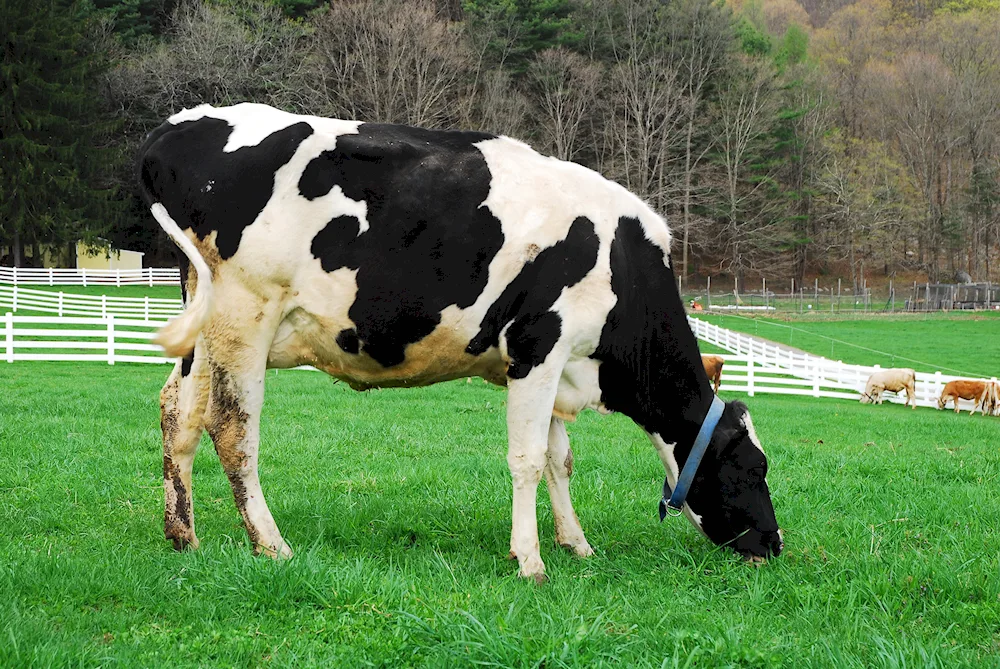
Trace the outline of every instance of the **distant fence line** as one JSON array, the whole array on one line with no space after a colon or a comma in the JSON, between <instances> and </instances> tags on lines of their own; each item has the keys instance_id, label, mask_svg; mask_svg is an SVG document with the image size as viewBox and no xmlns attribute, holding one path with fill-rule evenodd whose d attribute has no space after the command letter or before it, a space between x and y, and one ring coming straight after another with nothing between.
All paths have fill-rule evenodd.
<instances>
[{"instance_id":1,"label":"distant fence line","mask_svg":"<svg viewBox=\"0 0 1000 669\"><path fill-rule=\"evenodd\" d=\"M922 311L948 309L995 309L1000 308L1000 285L987 283L951 284L914 283L912 288L911 295L907 302L907 311Z\"/></svg>"},{"instance_id":2,"label":"distant fence line","mask_svg":"<svg viewBox=\"0 0 1000 669\"><path fill-rule=\"evenodd\" d=\"M826 285L815 279L811 285L801 286L792 282L778 290L775 283L762 279L759 290L712 292L712 284L710 276L705 289L689 289L685 291L688 300L695 300L705 310L828 312L915 312L960 309L1000 309L1000 285L988 282L976 284L939 284L914 282L901 284L890 280L886 291L877 294L865 283L856 292L839 279ZM789 292L780 292L785 288L789 288Z\"/></svg>"},{"instance_id":3,"label":"distant fence line","mask_svg":"<svg viewBox=\"0 0 1000 669\"><path fill-rule=\"evenodd\" d=\"M722 356L727 362L723 369L721 391L744 392L751 396L761 393L821 397L858 400L869 376L882 367L848 364L793 350L693 318L688 319L698 338L731 352ZM96 318L65 316L22 316L7 312L0 321L2 328L0 350L6 362L41 361L105 362L112 365L120 362L165 364L176 361L163 356L162 348L150 342L156 331L167 321L117 317L113 314ZM960 377L934 373L916 372L916 404L934 408L945 384ZM904 397L886 394L886 402L905 403ZM961 406L970 410L973 404L963 400Z\"/></svg>"},{"instance_id":4,"label":"distant fence line","mask_svg":"<svg viewBox=\"0 0 1000 669\"><path fill-rule=\"evenodd\" d=\"M84 286L99 285L112 286L141 285L154 286L165 285L180 286L180 273L178 268L155 268L100 270L94 269L58 268L24 268L0 266L0 283L15 285L80 285Z\"/></svg>"},{"instance_id":5,"label":"distant fence line","mask_svg":"<svg viewBox=\"0 0 1000 669\"><path fill-rule=\"evenodd\" d=\"M794 350L741 333L726 329L690 316L689 322L697 338L729 351L735 355L722 355L728 362L723 368L720 390L744 392L751 396L761 393L803 395L858 400L870 375L883 369L880 365L868 366L845 363ZM917 371L915 392L917 406L935 407L945 384L950 381L969 377L945 375L939 372L929 373ZM906 403L905 393L898 396L886 393L885 402ZM973 402L962 400L960 406L968 410L973 408ZM995 378L978 380L997 382Z\"/></svg>"}]
</instances>

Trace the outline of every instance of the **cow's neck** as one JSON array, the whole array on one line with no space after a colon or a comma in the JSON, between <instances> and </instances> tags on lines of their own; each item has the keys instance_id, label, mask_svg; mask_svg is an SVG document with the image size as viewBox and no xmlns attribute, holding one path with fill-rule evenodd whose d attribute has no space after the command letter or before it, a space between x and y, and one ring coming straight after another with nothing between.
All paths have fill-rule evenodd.
<instances>
[{"instance_id":1,"label":"cow's neck","mask_svg":"<svg viewBox=\"0 0 1000 669\"><path fill-rule=\"evenodd\" d=\"M680 464L685 460L714 396L710 382L703 368L696 339L689 326L672 269L664 264L664 251L647 239L636 219L621 219L611 253L612 286L618 301L609 314L594 358L601 360L600 379L603 403L610 409L626 414L651 434L659 434L665 443L676 443L674 452Z\"/></svg>"}]
</instances>

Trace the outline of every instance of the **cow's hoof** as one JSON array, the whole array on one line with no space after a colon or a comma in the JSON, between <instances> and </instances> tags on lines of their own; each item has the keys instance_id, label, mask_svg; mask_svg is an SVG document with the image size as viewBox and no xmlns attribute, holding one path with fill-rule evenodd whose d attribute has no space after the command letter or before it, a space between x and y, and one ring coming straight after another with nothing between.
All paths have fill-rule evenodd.
<instances>
[{"instance_id":1,"label":"cow's hoof","mask_svg":"<svg viewBox=\"0 0 1000 669\"><path fill-rule=\"evenodd\" d=\"M519 572L519 577L528 580L533 580L536 585L542 585L548 582L549 578L544 572L544 571L531 574L527 574L522 571Z\"/></svg>"},{"instance_id":2,"label":"cow's hoof","mask_svg":"<svg viewBox=\"0 0 1000 669\"><path fill-rule=\"evenodd\" d=\"M289 559L293 556L293 552L287 544L282 541L277 547L258 544L255 546L254 553L257 555L264 555L276 560Z\"/></svg>"},{"instance_id":3,"label":"cow's hoof","mask_svg":"<svg viewBox=\"0 0 1000 669\"><path fill-rule=\"evenodd\" d=\"M172 542L173 547L176 551L195 550L199 548L199 540L192 531L179 531L175 530L166 532L166 538Z\"/></svg>"},{"instance_id":4,"label":"cow's hoof","mask_svg":"<svg viewBox=\"0 0 1000 669\"><path fill-rule=\"evenodd\" d=\"M522 578L534 580L536 584L540 584L544 583L548 580L545 574L545 566L539 557L534 559L525 561L520 567L518 575Z\"/></svg>"},{"instance_id":5,"label":"cow's hoof","mask_svg":"<svg viewBox=\"0 0 1000 669\"><path fill-rule=\"evenodd\" d=\"M594 555L594 551L586 540L575 542L566 542L558 544L563 548L570 550L578 557L585 558Z\"/></svg>"}]
</instances>

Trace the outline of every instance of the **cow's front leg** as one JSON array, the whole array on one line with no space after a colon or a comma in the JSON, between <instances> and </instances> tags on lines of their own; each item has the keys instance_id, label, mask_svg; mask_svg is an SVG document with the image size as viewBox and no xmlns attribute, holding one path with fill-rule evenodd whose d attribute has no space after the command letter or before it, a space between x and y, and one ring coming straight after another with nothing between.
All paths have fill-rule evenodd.
<instances>
[{"instance_id":1,"label":"cow's front leg","mask_svg":"<svg viewBox=\"0 0 1000 669\"><path fill-rule=\"evenodd\" d=\"M569 480L572 473L573 457L564 421L558 418L552 417L548 433L548 449L546 455L545 474L552 506L556 544L573 550L578 556L585 557L593 555L593 551L586 539L572 504L569 492Z\"/></svg>"},{"instance_id":2,"label":"cow's front leg","mask_svg":"<svg viewBox=\"0 0 1000 669\"><path fill-rule=\"evenodd\" d=\"M544 365L532 369L524 377L508 379L507 421L509 443L507 459L513 482L512 525L510 552L519 562L519 575L541 583L545 581L545 568L540 556L536 510L537 488L546 464L547 437L559 376L556 370Z\"/></svg>"},{"instance_id":3,"label":"cow's front leg","mask_svg":"<svg viewBox=\"0 0 1000 669\"><path fill-rule=\"evenodd\" d=\"M269 510L262 491L258 474L259 422L263 401L265 360L263 356L248 363L245 353L222 361L213 355L209 363L211 370L211 386L206 419L206 427L213 440L223 468L230 482L236 504L256 553L264 553L272 557L291 557L292 551L283 539Z\"/></svg>"},{"instance_id":4,"label":"cow's front leg","mask_svg":"<svg viewBox=\"0 0 1000 669\"><path fill-rule=\"evenodd\" d=\"M209 382L205 369L203 356L197 350L191 357L178 362L161 392L161 428L163 436L164 511L164 529L166 538L172 541L175 549L197 548L199 543L194 530L192 483L192 465L203 429L202 422L207 400Z\"/></svg>"}]
</instances>

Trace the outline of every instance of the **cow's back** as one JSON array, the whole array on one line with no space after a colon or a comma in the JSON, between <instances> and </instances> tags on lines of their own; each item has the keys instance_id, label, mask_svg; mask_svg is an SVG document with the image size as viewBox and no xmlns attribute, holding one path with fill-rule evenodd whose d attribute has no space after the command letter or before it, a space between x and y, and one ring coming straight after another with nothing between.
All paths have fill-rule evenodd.
<instances>
[{"instance_id":1,"label":"cow's back","mask_svg":"<svg viewBox=\"0 0 1000 669\"><path fill-rule=\"evenodd\" d=\"M257 104L226 108L203 107L178 114L148 138L138 165L147 202L162 202L181 228L189 231L211 266L224 312L227 294L252 293L282 304L283 314L268 364L275 366L311 363L360 386L423 383L475 373L502 382L509 358L507 334L521 332L510 325L533 323L534 333L521 333L531 346L529 366L567 337L581 356L592 352L614 298L610 288L609 250L621 217L641 222L645 236L667 252L670 238L665 225L639 198L584 167L541 156L522 143L484 133L443 131L292 115Z\"/></svg>"}]
</instances>

